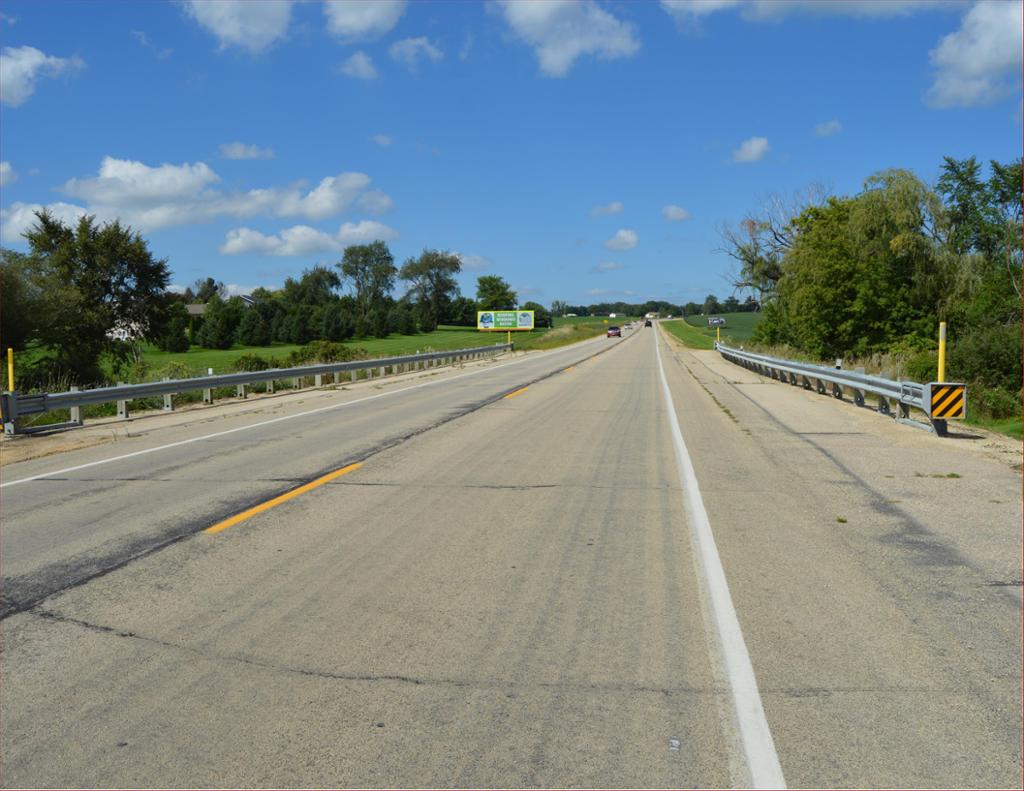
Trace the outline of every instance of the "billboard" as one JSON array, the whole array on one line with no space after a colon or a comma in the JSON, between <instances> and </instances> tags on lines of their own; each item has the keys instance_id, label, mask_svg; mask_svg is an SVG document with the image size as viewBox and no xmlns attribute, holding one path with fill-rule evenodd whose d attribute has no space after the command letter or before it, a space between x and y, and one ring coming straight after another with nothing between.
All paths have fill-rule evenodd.
<instances>
[{"instance_id":1,"label":"billboard","mask_svg":"<svg viewBox=\"0 0 1024 791\"><path fill-rule=\"evenodd\" d=\"M534 330L534 310L493 310L491 311L477 311L477 329L483 331L503 331Z\"/></svg>"}]
</instances>

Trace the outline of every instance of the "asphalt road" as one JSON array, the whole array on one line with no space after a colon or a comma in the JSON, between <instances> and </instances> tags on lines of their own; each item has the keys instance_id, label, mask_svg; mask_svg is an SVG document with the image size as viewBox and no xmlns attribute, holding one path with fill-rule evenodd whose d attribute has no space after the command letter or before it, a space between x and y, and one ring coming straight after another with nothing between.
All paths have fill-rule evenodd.
<instances>
[{"instance_id":1,"label":"asphalt road","mask_svg":"<svg viewBox=\"0 0 1024 791\"><path fill-rule=\"evenodd\" d=\"M396 382L375 393L355 389L184 428L4 468L2 559L7 616L0 625L0 779L4 786L390 786L530 786L727 787L764 781L757 764L771 752L790 787L1021 787L1021 476L985 439L938 439L851 406L760 378L709 353L678 350L654 330L428 379ZM361 466L214 534L203 529L353 461ZM656 349L699 492L681 475ZM747 739L753 700L763 715L769 741ZM52 473L185 439L197 441L72 471ZM717 560L728 584L724 602L707 566ZM714 535L711 553L699 534L700 512ZM745 655L757 685L740 684ZM722 633L730 611L742 634Z\"/></svg>"}]
</instances>

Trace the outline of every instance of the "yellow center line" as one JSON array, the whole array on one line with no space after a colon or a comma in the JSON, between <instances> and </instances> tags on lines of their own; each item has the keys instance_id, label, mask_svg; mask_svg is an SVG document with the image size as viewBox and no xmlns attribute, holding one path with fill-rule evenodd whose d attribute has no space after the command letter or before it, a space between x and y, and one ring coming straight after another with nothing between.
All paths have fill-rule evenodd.
<instances>
[{"instance_id":1,"label":"yellow center line","mask_svg":"<svg viewBox=\"0 0 1024 791\"><path fill-rule=\"evenodd\" d=\"M563 372L568 372L574 369L575 368L574 364L573 366L566 367Z\"/></svg>"},{"instance_id":2,"label":"yellow center line","mask_svg":"<svg viewBox=\"0 0 1024 791\"><path fill-rule=\"evenodd\" d=\"M508 394L504 397L505 399L512 398L526 391L529 387L523 387Z\"/></svg>"},{"instance_id":3,"label":"yellow center line","mask_svg":"<svg viewBox=\"0 0 1024 791\"><path fill-rule=\"evenodd\" d=\"M361 467L362 463L354 463L334 471L265 502L239 513L208 528L203 532L211 534L218 533L248 519L253 516L294 498Z\"/></svg>"}]
</instances>

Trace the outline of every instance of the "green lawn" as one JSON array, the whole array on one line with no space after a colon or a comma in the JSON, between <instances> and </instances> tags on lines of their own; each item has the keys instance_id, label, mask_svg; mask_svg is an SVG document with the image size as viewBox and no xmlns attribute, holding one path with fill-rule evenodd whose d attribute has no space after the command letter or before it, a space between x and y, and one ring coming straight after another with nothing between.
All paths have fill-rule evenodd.
<instances>
[{"instance_id":1,"label":"green lawn","mask_svg":"<svg viewBox=\"0 0 1024 791\"><path fill-rule=\"evenodd\" d=\"M689 348L704 349L714 349L714 333L710 337L681 319L660 321L660 325Z\"/></svg>"},{"instance_id":2,"label":"green lawn","mask_svg":"<svg viewBox=\"0 0 1024 791\"><path fill-rule=\"evenodd\" d=\"M713 314L726 319L726 325L721 328L722 341L726 343L742 343L748 341L754 329L764 315L759 312L739 312L733 313ZM684 319L687 324L711 339L715 338L715 328L707 326L707 316L692 316Z\"/></svg>"},{"instance_id":3,"label":"green lawn","mask_svg":"<svg viewBox=\"0 0 1024 791\"><path fill-rule=\"evenodd\" d=\"M1021 417L1013 417L999 420L979 418L965 421L966 425L975 425L997 433L1001 433L1019 440L1024 439L1024 422ZM949 425L952 430L955 430L957 421L950 421Z\"/></svg>"}]
</instances>

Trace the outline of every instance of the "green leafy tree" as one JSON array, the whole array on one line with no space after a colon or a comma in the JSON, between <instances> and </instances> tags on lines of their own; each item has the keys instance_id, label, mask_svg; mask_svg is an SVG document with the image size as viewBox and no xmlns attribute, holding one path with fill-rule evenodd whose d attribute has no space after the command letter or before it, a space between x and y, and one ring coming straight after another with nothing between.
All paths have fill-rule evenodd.
<instances>
[{"instance_id":1,"label":"green leafy tree","mask_svg":"<svg viewBox=\"0 0 1024 791\"><path fill-rule=\"evenodd\" d=\"M244 310L235 333L235 339L240 345L255 346L269 346L272 339L271 326L258 308L254 306Z\"/></svg>"},{"instance_id":2,"label":"green leafy tree","mask_svg":"<svg viewBox=\"0 0 1024 791\"><path fill-rule=\"evenodd\" d=\"M170 303L165 331L157 340L157 345L161 350L169 352L187 352L190 346L189 338L187 332L189 324L189 317L183 302L175 300Z\"/></svg>"},{"instance_id":3,"label":"green leafy tree","mask_svg":"<svg viewBox=\"0 0 1024 791\"><path fill-rule=\"evenodd\" d=\"M447 312L452 302L460 294L455 277L461 270L461 261L459 257L450 253L433 250L424 250L418 258L407 260L400 270L399 277L410 284L410 293L415 300L418 323L421 330L429 333L436 328L440 320Z\"/></svg>"},{"instance_id":4,"label":"green leafy tree","mask_svg":"<svg viewBox=\"0 0 1024 791\"><path fill-rule=\"evenodd\" d=\"M450 304L443 320L446 323L458 326L475 326L477 307L475 300L467 297L459 296L454 299Z\"/></svg>"},{"instance_id":5,"label":"green leafy tree","mask_svg":"<svg viewBox=\"0 0 1024 791\"><path fill-rule=\"evenodd\" d=\"M477 304L479 310L505 310L514 309L518 303L518 297L516 293L504 279L495 275L485 275L479 277L477 283Z\"/></svg>"},{"instance_id":6,"label":"green leafy tree","mask_svg":"<svg viewBox=\"0 0 1024 791\"><path fill-rule=\"evenodd\" d=\"M565 315L568 311L568 305L565 301L559 300L554 300L551 305L550 312L554 317L560 317Z\"/></svg>"},{"instance_id":7,"label":"green leafy tree","mask_svg":"<svg viewBox=\"0 0 1024 791\"><path fill-rule=\"evenodd\" d=\"M552 327L552 316L550 311L542 305L536 302L529 301L519 307L521 309L534 311L534 327Z\"/></svg>"},{"instance_id":8,"label":"green leafy tree","mask_svg":"<svg viewBox=\"0 0 1024 791\"><path fill-rule=\"evenodd\" d=\"M36 281L29 257L12 250L0 249L0 349L5 350L9 347L21 351L31 339L37 335L41 316L44 310L44 295L40 290Z\"/></svg>"},{"instance_id":9,"label":"green leafy tree","mask_svg":"<svg viewBox=\"0 0 1024 791\"><path fill-rule=\"evenodd\" d=\"M184 293L184 302L191 304L206 304L215 294L222 299L227 298L227 289L224 283L211 277L197 279Z\"/></svg>"},{"instance_id":10,"label":"green leafy tree","mask_svg":"<svg viewBox=\"0 0 1024 791\"><path fill-rule=\"evenodd\" d=\"M158 338L163 334L167 317L165 293L170 276L166 260L154 258L142 236L117 221L98 226L92 216L84 217L72 228L44 211L36 213L37 221L25 235L30 247L29 262L34 286L45 299L45 307L35 331L35 340L49 349L52 373L66 375L80 384L103 381L100 358L107 353L116 361L125 361L132 353L132 346L114 341L110 334L120 328L137 337Z\"/></svg>"},{"instance_id":11,"label":"green leafy tree","mask_svg":"<svg viewBox=\"0 0 1024 791\"><path fill-rule=\"evenodd\" d=\"M232 310L227 303L222 300L219 295L214 294L207 303L202 326L197 334L197 344L205 348L214 349L230 349L234 342L237 323Z\"/></svg>"},{"instance_id":12,"label":"green leafy tree","mask_svg":"<svg viewBox=\"0 0 1024 791\"><path fill-rule=\"evenodd\" d=\"M377 336L384 324L386 336L386 314L398 271L387 245L382 240L368 244L351 246L345 249L342 261L337 265L346 281L351 284L355 299L357 335L359 329ZM379 317L383 311L384 318Z\"/></svg>"}]
</instances>

